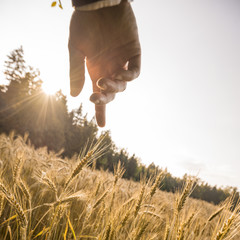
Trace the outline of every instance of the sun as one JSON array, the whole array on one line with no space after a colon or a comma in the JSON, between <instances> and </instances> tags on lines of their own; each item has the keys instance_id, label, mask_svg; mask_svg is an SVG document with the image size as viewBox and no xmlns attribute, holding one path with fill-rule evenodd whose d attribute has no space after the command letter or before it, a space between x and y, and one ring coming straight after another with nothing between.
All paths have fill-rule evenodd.
<instances>
[{"instance_id":1,"label":"sun","mask_svg":"<svg viewBox=\"0 0 240 240\"><path fill-rule=\"evenodd\" d=\"M53 95L60 89L58 85L57 86L56 82L52 81L44 81L42 85L42 90L48 95Z\"/></svg>"}]
</instances>

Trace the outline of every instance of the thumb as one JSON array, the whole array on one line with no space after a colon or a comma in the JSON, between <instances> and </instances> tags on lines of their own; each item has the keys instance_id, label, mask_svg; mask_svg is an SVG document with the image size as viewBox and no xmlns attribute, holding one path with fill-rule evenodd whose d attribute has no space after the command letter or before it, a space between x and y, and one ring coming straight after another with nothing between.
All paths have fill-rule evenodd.
<instances>
[{"instance_id":1,"label":"thumb","mask_svg":"<svg viewBox=\"0 0 240 240\"><path fill-rule=\"evenodd\" d=\"M70 92L71 96L75 97L78 96L80 92L81 92L84 85L85 79L85 57L82 53L81 51L76 48L69 42L68 46L69 50L70 70Z\"/></svg>"}]
</instances>

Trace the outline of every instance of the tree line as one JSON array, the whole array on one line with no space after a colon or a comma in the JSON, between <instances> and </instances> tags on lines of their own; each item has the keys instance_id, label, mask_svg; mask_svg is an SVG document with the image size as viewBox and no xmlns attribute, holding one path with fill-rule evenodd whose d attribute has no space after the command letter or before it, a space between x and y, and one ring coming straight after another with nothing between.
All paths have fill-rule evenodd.
<instances>
[{"instance_id":1,"label":"tree line","mask_svg":"<svg viewBox=\"0 0 240 240\"><path fill-rule=\"evenodd\" d=\"M31 143L36 147L48 146L49 151L62 152L62 156L71 157L81 151L87 142L95 142L98 138L98 128L93 119L89 121L87 115L83 115L82 105L77 109L72 110L69 112L67 106L67 99L60 90L55 95L49 96L44 93L42 89L42 81L40 78L40 72L32 67L27 65L24 59L24 52L22 47L14 50L6 57L4 74L8 84L0 85L0 134L3 133L9 134L13 129L17 134L24 135L27 131ZM100 158L96 162L96 168L114 172L114 166L120 161L126 170L123 176L124 178L139 181L141 176L148 178L161 172L163 169L153 163L148 166L146 166L140 162L139 158L134 155L130 156L126 150L117 148L112 139L110 132L105 132L106 137L104 139L105 143L110 146L107 152ZM236 200L240 197L236 188L229 187L225 188L212 187L206 183L199 181L194 190L191 196L194 198L200 199L217 204L224 200L234 192ZM182 189L186 176L179 178L174 177L165 169L165 175L160 188L165 191L172 192Z\"/></svg>"}]
</instances>

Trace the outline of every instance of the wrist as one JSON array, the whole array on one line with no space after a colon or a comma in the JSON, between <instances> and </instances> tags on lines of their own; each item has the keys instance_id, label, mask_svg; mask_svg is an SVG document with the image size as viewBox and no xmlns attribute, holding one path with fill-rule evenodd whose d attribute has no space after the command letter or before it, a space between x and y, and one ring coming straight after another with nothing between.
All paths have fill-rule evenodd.
<instances>
[{"instance_id":1,"label":"wrist","mask_svg":"<svg viewBox=\"0 0 240 240\"><path fill-rule=\"evenodd\" d=\"M72 0L72 4L73 6L76 10L87 11L96 10L101 8L114 6L120 4L121 2L122 1L131 1L133 0Z\"/></svg>"},{"instance_id":2,"label":"wrist","mask_svg":"<svg viewBox=\"0 0 240 240\"><path fill-rule=\"evenodd\" d=\"M98 2L102 1L100 0L72 0L72 3L73 7L80 7L84 6Z\"/></svg>"}]
</instances>

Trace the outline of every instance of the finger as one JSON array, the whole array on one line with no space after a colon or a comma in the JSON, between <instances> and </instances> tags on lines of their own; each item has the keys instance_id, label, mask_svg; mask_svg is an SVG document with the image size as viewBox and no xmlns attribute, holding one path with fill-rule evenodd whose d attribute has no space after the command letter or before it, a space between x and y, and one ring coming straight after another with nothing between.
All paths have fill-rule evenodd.
<instances>
[{"instance_id":1,"label":"finger","mask_svg":"<svg viewBox=\"0 0 240 240\"><path fill-rule=\"evenodd\" d=\"M106 104L114 99L115 95L116 94L112 93L105 94L98 92L96 92L91 95L90 100L91 101L94 103L95 103L95 114L97 123L99 127L104 127L106 122Z\"/></svg>"},{"instance_id":2,"label":"finger","mask_svg":"<svg viewBox=\"0 0 240 240\"><path fill-rule=\"evenodd\" d=\"M102 67L100 67L97 65L90 65L92 64L88 61L87 60L87 65L88 69L92 69L89 72L90 76L92 80L93 93L93 97L91 96L89 100L93 102L94 102L96 98L95 99L94 95L97 94L101 92L101 90L97 85L96 83L98 79L102 76ZM99 127L104 127L106 122L106 106L105 104L99 105L100 104L95 104L95 114L97 123ZM93 101L92 101L92 97L93 99Z\"/></svg>"},{"instance_id":3,"label":"finger","mask_svg":"<svg viewBox=\"0 0 240 240\"><path fill-rule=\"evenodd\" d=\"M107 92L117 93L118 92L122 92L126 89L127 83L126 81L113 80L106 78L100 78L102 79L98 80L97 85L104 93Z\"/></svg>"},{"instance_id":4,"label":"finger","mask_svg":"<svg viewBox=\"0 0 240 240\"><path fill-rule=\"evenodd\" d=\"M106 110L106 106L105 104L103 105L95 105L95 114L97 123L99 127L104 127L106 123L106 116L105 118Z\"/></svg>"},{"instance_id":5,"label":"finger","mask_svg":"<svg viewBox=\"0 0 240 240\"><path fill-rule=\"evenodd\" d=\"M139 76L140 72L141 64L141 56L140 54L130 59L129 58L127 70L122 69L117 72L117 73L112 76L113 79L121 81L131 81Z\"/></svg>"},{"instance_id":6,"label":"finger","mask_svg":"<svg viewBox=\"0 0 240 240\"><path fill-rule=\"evenodd\" d=\"M76 96L81 92L85 81L85 56L76 48L69 42L69 46L68 44L69 50L70 70L70 92L71 96L75 97Z\"/></svg>"},{"instance_id":7,"label":"finger","mask_svg":"<svg viewBox=\"0 0 240 240\"><path fill-rule=\"evenodd\" d=\"M108 93L97 92L93 93L90 97L90 101L91 101L96 105L103 105L108 103L112 101L115 97L115 93L110 93L112 92Z\"/></svg>"}]
</instances>

